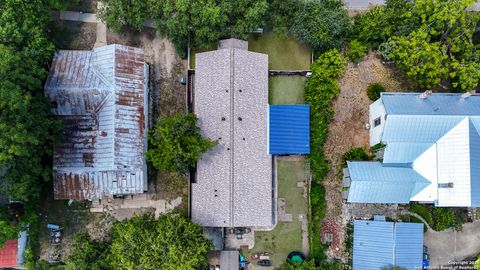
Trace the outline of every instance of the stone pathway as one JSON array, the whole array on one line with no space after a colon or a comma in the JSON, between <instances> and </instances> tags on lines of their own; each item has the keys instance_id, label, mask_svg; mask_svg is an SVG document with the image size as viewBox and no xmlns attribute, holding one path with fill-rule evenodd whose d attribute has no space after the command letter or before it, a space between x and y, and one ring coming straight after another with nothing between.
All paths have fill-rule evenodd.
<instances>
[{"instance_id":1,"label":"stone pathway","mask_svg":"<svg viewBox=\"0 0 480 270\"><path fill-rule=\"evenodd\" d=\"M155 218L158 218L161 214L172 210L182 203L182 198L179 197L171 201L161 200L152 200L147 193L142 194L127 196L123 199L119 198L111 199L105 199L100 202L94 201L90 210L91 212L102 213L107 213L114 217L117 220L122 220L130 217L134 214L141 214L147 212L154 212Z\"/></svg>"}]
</instances>

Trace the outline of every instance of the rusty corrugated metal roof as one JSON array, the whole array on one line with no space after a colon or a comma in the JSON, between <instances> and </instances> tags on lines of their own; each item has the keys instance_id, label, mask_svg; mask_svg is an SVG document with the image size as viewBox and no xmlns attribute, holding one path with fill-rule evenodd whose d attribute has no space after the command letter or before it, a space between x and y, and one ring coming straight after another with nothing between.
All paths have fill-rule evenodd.
<instances>
[{"instance_id":1,"label":"rusty corrugated metal roof","mask_svg":"<svg viewBox=\"0 0 480 270\"><path fill-rule=\"evenodd\" d=\"M147 79L143 50L120 45L109 45L89 51L60 51L55 54L53 62L45 88L45 92L52 104L52 113L64 122L62 143L55 146L53 163L54 171L54 193L56 199L90 200L107 196L126 194L141 193L146 190L145 161L144 153L145 141L145 112Z\"/></svg>"}]
</instances>

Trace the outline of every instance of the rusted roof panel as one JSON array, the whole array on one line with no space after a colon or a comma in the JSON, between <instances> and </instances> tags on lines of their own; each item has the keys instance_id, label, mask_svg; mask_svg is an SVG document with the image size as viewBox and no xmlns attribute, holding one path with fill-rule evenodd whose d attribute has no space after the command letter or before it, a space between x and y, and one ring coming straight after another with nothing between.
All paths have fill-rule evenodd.
<instances>
[{"instance_id":1,"label":"rusted roof panel","mask_svg":"<svg viewBox=\"0 0 480 270\"><path fill-rule=\"evenodd\" d=\"M147 188L144 173L145 159L144 155L145 119L146 77L143 50L120 45L109 45L89 51L60 51L56 53L44 91L52 104L52 113L64 122L63 141L54 148L54 184L55 198L62 199L89 200L102 197L123 194L141 193Z\"/></svg>"}]
</instances>

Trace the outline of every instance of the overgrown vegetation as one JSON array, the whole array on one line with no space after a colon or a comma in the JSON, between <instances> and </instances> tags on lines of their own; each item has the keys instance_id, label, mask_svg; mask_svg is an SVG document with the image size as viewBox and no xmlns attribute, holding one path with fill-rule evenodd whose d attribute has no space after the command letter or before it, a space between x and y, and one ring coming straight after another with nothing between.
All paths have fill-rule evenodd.
<instances>
[{"instance_id":1,"label":"overgrown vegetation","mask_svg":"<svg viewBox=\"0 0 480 270\"><path fill-rule=\"evenodd\" d=\"M379 99L380 97L381 92L385 92L385 90L384 86L380 83L374 83L367 86L367 94L368 98L372 101L375 101Z\"/></svg>"},{"instance_id":2,"label":"overgrown vegetation","mask_svg":"<svg viewBox=\"0 0 480 270\"><path fill-rule=\"evenodd\" d=\"M480 77L480 47L475 42L474 36L478 33L480 22L480 15L476 12L469 12L465 10L472 5L474 0L433 1L427 0L411 1L395 0L386 0L386 6L376 7L368 12L355 17L353 38L357 39L372 48L380 50L380 54L388 61L394 61L399 68L405 72L408 78L420 88L425 89L438 86L442 83L452 90L457 91L471 90L478 85Z\"/></svg>"},{"instance_id":3,"label":"overgrown vegetation","mask_svg":"<svg viewBox=\"0 0 480 270\"><path fill-rule=\"evenodd\" d=\"M305 99L311 106L311 153L309 157L313 179L310 189L311 214L309 224L310 248L310 257L319 265L326 260L325 248L320 241L321 222L324 217L326 205L325 198L325 189L321 182L330 168L330 166L325 159L323 148L328 132L328 124L331 120L334 112L331 106L331 102L339 93L339 86L336 80L342 75L346 62L336 48L323 54L312 64L312 76L308 79L305 90Z\"/></svg>"},{"instance_id":4,"label":"overgrown vegetation","mask_svg":"<svg viewBox=\"0 0 480 270\"><path fill-rule=\"evenodd\" d=\"M462 213L461 209L455 209L439 207L434 207L432 210L432 218L435 231L441 231L449 228L453 228L458 231L462 230L463 224L466 222L464 213Z\"/></svg>"},{"instance_id":5,"label":"overgrown vegetation","mask_svg":"<svg viewBox=\"0 0 480 270\"><path fill-rule=\"evenodd\" d=\"M368 161L373 159L373 156L366 151L368 151L366 148L362 147L355 147L357 148L352 148L345 153L342 157L342 167L346 167L347 165L347 161Z\"/></svg>"},{"instance_id":6,"label":"overgrown vegetation","mask_svg":"<svg viewBox=\"0 0 480 270\"><path fill-rule=\"evenodd\" d=\"M323 147L328 134L328 124L333 116L334 112L331 106L331 101L339 94L340 88L336 81L343 73L346 62L336 48L321 55L311 66L312 75L307 81L305 89L305 99L311 106L311 150L310 159L313 176L315 180L319 181L324 178L330 167L324 156Z\"/></svg>"},{"instance_id":7,"label":"overgrown vegetation","mask_svg":"<svg viewBox=\"0 0 480 270\"><path fill-rule=\"evenodd\" d=\"M315 52L324 52L336 48L340 48L343 44L348 36L352 25L346 10L343 6L342 0L325 0L323 1L306 1L303 8L296 14L291 30L294 35L299 41L309 45Z\"/></svg>"},{"instance_id":8,"label":"overgrown vegetation","mask_svg":"<svg viewBox=\"0 0 480 270\"><path fill-rule=\"evenodd\" d=\"M433 226L432 214L431 214L429 209L423 205L415 203L410 204L410 211L419 215L431 226Z\"/></svg>"},{"instance_id":9,"label":"overgrown vegetation","mask_svg":"<svg viewBox=\"0 0 480 270\"><path fill-rule=\"evenodd\" d=\"M80 234L75 237L73 255L67 260L66 269L95 269L99 270L108 269L158 269L187 270L202 269L208 264L207 254L211 247L211 242L203 237L203 229L198 225L176 213L161 215L156 221L150 213L139 216L135 216L130 219L114 223L111 232L111 242L92 241L87 234Z\"/></svg>"},{"instance_id":10,"label":"overgrown vegetation","mask_svg":"<svg viewBox=\"0 0 480 270\"><path fill-rule=\"evenodd\" d=\"M202 1L189 0L185 1L175 0L158 1L150 0L144 1L106 0L106 6L98 13L108 26L120 32L124 27L132 27L138 31L142 29L144 20L151 19L155 21L157 30L174 42L178 48L185 48L189 45L193 48L209 48L220 39L232 37L245 39L249 33L263 27L270 29L277 34L287 34L291 32L302 42L310 46L316 51L322 52L339 47L343 44L351 29L352 23L340 0L307 1L295 0L252 0L220 1L216 0Z\"/></svg>"},{"instance_id":11,"label":"overgrown vegetation","mask_svg":"<svg viewBox=\"0 0 480 270\"><path fill-rule=\"evenodd\" d=\"M453 228L456 230L461 230L463 225L466 221L467 214L465 210L460 209L456 209L441 207L435 207L429 208L422 204L412 203L410 206L410 211L419 215L436 231L441 231L449 228Z\"/></svg>"},{"instance_id":12,"label":"overgrown vegetation","mask_svg":"<svg viewBox=\"0 0 480 270\"><path fill-rule=\"evenodd\" d=\"M360 63L364 58L366 53L368 52L368 47L362 43L355 39L349 41L347 48L346 57L356 64Z\"/></svg>"},{"instance_id":13,"label":"overgrown vegetation","mask_svg":"<svg viewBox=\"0 0 480 270\"><path fill-rule=\"evenodd\" d=\"M201 154L214 147L217 143L201 136L200 132L200 128L196 125L197 119L195 115L191 114L178 114L171 116L161 117L149 135L149 144L151 145L147 152L147 160L157 169L167 171L172 171L179 172L184 174L188 172L189 167L194 166L201 157Z\"/></svg>"},{"instance_id":14,"label":"overgrown vegetation","mask_svg":"<svg viewBox=\"0 0 480 270\"><path fill-rule=\"evenodd\" d=\"M144 19L152 19L156 22L157 30L169 38L178 46L186 48L189 43L193 47L199 48L206 47L225 37L233 37L245 39L250 31L263 26L269 4L264 0L214 1L216 0L203 1L189 0L185 1L175 0L158 1L150 0L144 1L106 0L107 5L100 13L101 17L109 27L119 31L124 27L132 27L137 30L141 30Z\"/></svg>"}]
</instances>

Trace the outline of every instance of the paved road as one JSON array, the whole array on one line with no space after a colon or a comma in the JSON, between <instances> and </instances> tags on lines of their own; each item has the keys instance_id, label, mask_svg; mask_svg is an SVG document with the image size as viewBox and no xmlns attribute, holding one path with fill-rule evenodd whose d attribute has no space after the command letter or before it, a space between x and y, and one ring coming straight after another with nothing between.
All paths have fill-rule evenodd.
<instances>
[{"instance_id":1,"label":"paved road","mask_svg":"<svg viewBox=\"0 0 480 270\"><path fill-rule=\"evenodd\" d=\"M381 5L385 4L385 0L344 0L345 6L349 9L357 9L361 10L363 9L367 9L376 5ZM469 10L476 11L480 11L480 2L474 4L474 6Z\"/></svg>"},{"instance_id":2,"label":"paved road","mask_svg":"<svg viewBox=\"0 0 480 270\"><path fill-rule=\"evenodd\" d=\"M428 230L425 234L424 243L428 248L430 256L430 265L435 266L446 265L450 261L457 261L467 257L477 255L480 251L480 219L474 222L465 224L461 232L456 232L451 229L439 232Z\"/></svg>"}]
</instances>

